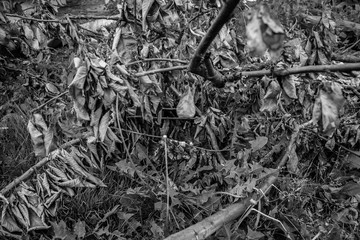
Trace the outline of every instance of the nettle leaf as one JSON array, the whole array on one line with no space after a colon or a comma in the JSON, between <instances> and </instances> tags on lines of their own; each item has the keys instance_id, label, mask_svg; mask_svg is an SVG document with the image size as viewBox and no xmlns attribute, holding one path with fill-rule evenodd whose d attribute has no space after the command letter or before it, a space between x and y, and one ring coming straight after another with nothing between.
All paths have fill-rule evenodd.
<instances>
[{"instance_id":1,"label":"nettle leaf","mask_svg":"<svg viewBox=\"0 0 360 240\"><path fill-rule=\"evenodd\" d=\"M86 225L84 221L77 221L75 224L74 229L74 233L77 235L78 239L82 239L84 238L86 233L86 228L85 230Z\"/></svg>"},{"instance_id":2,"label":"nettle leaf","mask_svg":"<svg viewBox=\"0 0 360 240\"><path fill-rule=\"evenodd\" d=\"M130 176L134 177L135 171L136 170L132 167L130 163L129 164L126 160L122 160L120 161L115 164L119 170L119 171L130 175Z\"/></svg>"},{"instance_id":3,"label":"nettle leaf","mask_svg":"<svg viewBox=\"0 0 360 240\"><path fill-rule=\"evenodd\" d=\"M58 223L54 222L50 222L52 226L54 231L54 235L53 238L55 239L59 238L60 239L73 239L77 238L67 229L66 223L62 220Z\"/></svg>"},{"instance_id":4,"label":"nettle leaf","mask_svg":"<svg viewBox=\"0 0 360 240\"><path fill-rule=\"evenodd\" d=\"M273 81L272 80L267 88L266 93L262 101L262 105L260 109L260 111L267 111L271 112L276 110L278 107L277 105L279 97L280 97L281 89L281 88L278 82L274 80Z\"/></svg>"},{"instance_id":5,"label":"nettle leaf","mask_svg":"<svg viewBox=\"0 0 360 240\"><path fill-rule=\"evenodd\" d=\"M313 110L313 116L312 120L316 125L319 121L321 117L322 123L322 128L325 135L330 136L334 133L339 124L339 113L343 106L345 102L345 100L342 94L342 89L340 84L333 82L325 82L321 87L319 95L315 102Z\"/></svg>"}]
</instances>

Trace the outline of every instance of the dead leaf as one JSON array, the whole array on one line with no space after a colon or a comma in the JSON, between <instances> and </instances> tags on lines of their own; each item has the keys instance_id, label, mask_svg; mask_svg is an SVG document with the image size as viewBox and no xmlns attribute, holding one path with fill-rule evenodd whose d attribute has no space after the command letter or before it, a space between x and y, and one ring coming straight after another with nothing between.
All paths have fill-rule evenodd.
<instances>
[{"instance_id":1,"label":"dead leaf","mask_svg":"<svg viewBox=\"0 0 360 240\"><path fill-rule=\"evenodd\" d=\"M195 107L196 108L194 101L194 95L189 85L186 92L183 96L182 96L177 106L176 110L178 117L187 118L191 118L195 116L196 111Z\"/></svg>"},{"instance_id":2,"label":"dead leaf","mask_svg":"<svg viewBox=\"0 0 360 240\"><path fill-rule=\"evenodd\" d=\"M44 145L44 138L43 134L39 131L31 121L29 121L28 124L27 128L29 133L30 133L31 139L33 143L34 148L35 156L42 157L46 156L46 151Z\"/></svg>"},{"instance_id":3,"label":"dead leaf","mask_svg":"<svg viewBox=\"0 0 360 240\"><path fill-rule=\"evenodd\" d=\"M349 153L348 157L347 158L347 162L349 163L350 167L356 169L360 169L360 157L352 153ZM360 155L360 151L356 151L358 152L354 152L357 153L359 155Z\"/></svg>"},{"instance_id":4,"label":"dead leaf","mask_svg":"<svg viewBox=\"0 0 360 240\"><path fill-rule=\"evenodd\" d=\"M332 136L339 124L339 114L345 102L345 100L342 94L342 88L340 84L333 82L325 82L320 88L320 92L318 97L315 102L313 110L313 116L312 120L315 124L322 120L322 127L323 131L326 136Z\"/></svg>"},{"instance_id":5,"label":"dead leaf","mask_svg":"<svg viewBox=\"0 0 360 240\"><path fill-rule=\"evenodd\" d=\"M295 82L295 76L293 75L289 75L291 76L287 76L282 79L282 87L287 96L293 99L297 99L297 96Z\"/></svg>"},{"instance_id":6,"label":"dead leaf","mask_svg":"<svg viewBox=\"0 0 360 240\"><path fill-rule=\"evenodd\" d=\"M101 119L99 126L99 137L101 142L103 142L105 138L106 134L110 121L110 111L109 111L105 113Z\"/></svg>"},{"instance_id":7,"label":"dead leaf","mask_svg":"<svg viewBox=\"0 0 360 240\"><path fill-rule=\"evenodd\" d=\"M69 86L69 92L72 99L74 103L74 108L77 114L77 117L82 120L90 120L90 117L88 112L87 112L85 104L86 100L83 94L84 88L85 83L88 72L87 68L84 66L80 66L77 70L76 74L74 78Z\"/></svg>"},{"instance_id":8,"label":"dead leaf","mask_svg":"<svg viewBox=\"0 0 360 240\"><path fill-rule=\"evenodd\" d=\"M268 111L270 112L275 111L278 107L278 100L281 92L281 88L278 82L274 80L272 80L267 88L265 96L263 97L262 104L260 110L261 111Z\"/></svg>"},{"instance_id":9,"label":"dead leaf","mask_svg":"<svg viewBox=\"0 0 360 240\"><path fill-rule=\"evenodd\" d=\"M268 138L267 137L259 136L254 140L253 141L249 141L250 145L251 143L251 148L252 152L255 152L259 150L264 147L267 143L268 142Z\"/></svg>"},{"instance_id":10,"label":"dead leaf","mask_svg":"<svg viewBox=\"0 0 360 240\"><path fill-rule=\"evenodd\" d=\"M253 231L248 225L248 229L247 236L246 234L247 239L252 240L257 240L262 239L265 235L262 233L257 231Z\"/></svg>"},{"instance_id":11,"label":"dead leaf","mask_svg":"<svg viewBox=\"0 0 360 240\"><path fill-rule=\"evenodd\" d=\"M296 151L296 146L294 145L291 150L289 154L289 157L287 163L287 168L290 173L294 174L298 174L299 173L299 169L298 166L299 160Z\"/></svg>"},{"instance_id":12,"label":"dead leaf","mask_svg":"<svg viewBox=\"0 0 360 240\"><path fill-rule=\"evenodd\" d=\"M348 183L342 187L340 191L338 192L341 194L345 194L349 196L354 196L358 194L360 194L360 184L355 182L350 182Z\"/></svg>"},{"instance_id":13,"label":"dead leaf","mask_svg":"<svg viewBox=\"0 0 360 240\"><path fill-rule=\"evenodd\" d=\"M76 238L76 236L70 232L67 228L66 223L62 220L58 223L54 222L50 222L53 228L54 232L53 240L58 238L64 240L75 240Z\"/></svg>"}]
</instances>

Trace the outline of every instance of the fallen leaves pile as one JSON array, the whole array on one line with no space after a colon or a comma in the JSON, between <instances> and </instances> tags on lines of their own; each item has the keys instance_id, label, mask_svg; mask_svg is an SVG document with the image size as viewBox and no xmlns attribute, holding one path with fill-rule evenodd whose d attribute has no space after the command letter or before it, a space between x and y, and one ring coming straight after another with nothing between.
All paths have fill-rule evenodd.
<instances>
[{"instance_id":1,"label":"fallen leaves pile","mask_svg":"<svg viewBox=\"0 0 360 240\"><path fill-rule=\"evenodd\" d=\"M9 134L12 129L4 119L9 113L28 117L27 127L38 162L23 175L14 177L14 181L0 191L2 203L1 234L18 239L32 234L33 239L112 239L162 239L201 221L229 205L261 191L260 186L271 176L277 176L277 181L260 202L244 216L224 225L210 239L287 239L310 239L321 235L325 239L358 238L358 215L360 196L359 153L360 124L358 119L359 85L359 72L306 72L299 74L276 75L276 70L329 64L340 65L333 53L341 53L342 44L339 40L350 36L340 35L333 10L325 8L316 26L307 27L308 21L298 23L294 16L283 15L289 20L283 25L269 14L277 8L279 15L292 5L284 1L257 6L248 12L247 4L239 4L232 19L223 26L209 48L210 57L214 68L223 76L240 76L218 89L210 81L186 70L196 49L221 7L221 1L143 1L108 2L107 7L119 13L116 20L95 19L81 24L75 16L57 17L57 8L66 3L36 4L37 11L18 16L11 13L12 8L0 10L0 39L3 67L9 79L1 88L5 88L12 77L22 79L22 88L31 93L12 98L0 107L0 132ZM270 70L270 74L248 78L241 73ZM9 26L9 17L18 24L16 28ZM279 168L283 158L287 163Z\"/></svg>"}]
</instances>

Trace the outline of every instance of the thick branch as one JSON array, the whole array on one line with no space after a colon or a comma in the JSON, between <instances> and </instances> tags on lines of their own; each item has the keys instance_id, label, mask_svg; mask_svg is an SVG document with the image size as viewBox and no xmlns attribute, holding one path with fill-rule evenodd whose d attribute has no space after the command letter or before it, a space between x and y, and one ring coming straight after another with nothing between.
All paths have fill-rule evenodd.
<instances>
[{"instance_id":1,"label":"thick branch","mask_svg":"<svg viewBox=\"0 0 360 240\"><path fill-rule=\"evenodd\" d=\"M360 70L360 63L347 63L349 64L333 65L327 65L309 66L292 68L272 71L271 70L249 71L239 72L235 73L228 77L226 77L226 81L235 81L242 77L240 76L254 77L258 77L266 75L281 76L285 76L295 74L307 73L322 72L335 72L340 71L346 72L351 71Z\"/></svg>"},{"instance_id":2,"label":"thick branch","mask_svg":"<svg viewBox=\"0 0 360 240\"><path fill-rule=\"evenodd\" d=\"M237 218L243 214L248 208L253 206L263 195L263 194L254 193L252 196L245 199L240 202L231 205L226 208L219 211L213 215L194 225L168 237L164 240L198 240L205 239L218 230L224 225L229 222ZM270 176L261 188L261 192L265 194L276 180L278 176Z\"/></svg>"},{"instance_id":3,"label":"thick branch","mask_svg":"<svg viewBox=\"0 0 360 240\"><path fill-rule=\"evenodd\" d=\"M239 2L241 0L229 0L225 2L225 3L219 14L208 30L206 34L202 39L196 51L194 56L191 61L189 67L189 71L195 73L196 73L205 54L210 45L223 26L230 18L232 13Z\"/></svg>"}]
</instances>

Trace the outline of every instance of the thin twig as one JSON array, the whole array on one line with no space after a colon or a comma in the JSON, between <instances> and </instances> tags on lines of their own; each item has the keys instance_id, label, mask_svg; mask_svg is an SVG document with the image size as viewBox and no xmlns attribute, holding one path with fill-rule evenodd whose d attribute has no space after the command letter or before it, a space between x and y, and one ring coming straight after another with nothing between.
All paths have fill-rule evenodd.
<instances>
[{"instance_id":1,"label":"thin twig","mask_svg":"<svg viewBox=\"0 0 360 240\"><path fill-rule=\"evenodd\" d=\"M63 92L60 94L52 98L46 102L35 108L30 111L30 113L32 113L39 110L43 107L50 103L51 102L59 98L68 93L68 91L64 91L66 92Z\"/></svg>"},{"instance_id":2,"label":"thin twig","mask_svg":"<svg viewBox=\"0 0 360 240\"><path fill-rule=\"evenodd\" d=\"M261 215L274 221L280 224L282 227L287 236L287 238L291 239L291 237L289 233L281 221L272 217L261 212L254 208L252 208L251 211L254 211Z\"/></svg>"},{"instance_id":3,"label":"thin twig","mask_svg":"<svg viewBox=\"0 0 360 240\"><path fill-rule=\"evenodd\" d=\"M28 17L15 14L5 14L6 16L11 17L19 18L33 21L42 22L56 22L64 24L67 24L67 21L62 20L50 19L41 19Z\"/></svg>"},{"instance_id":4,"label":"thin twig","mask_svg":"<svg viewBox=\"0 0 360 240\"><path fill-rule=\"evenodd\" d=\"M176 62L184 64L188 64L188 61L186 61L178 59L159 58L146 58L148 59L144 59L135 61L125 64L125 66L129 66L134 65L140 63L154 61L161 61Z\"/></svg>"},{"instance_id":5,"label":"thin twig","mask_svg":"<svg viewBox=\"0 0 360 240\"><path fill-rule=\"evenodd\" d=\"M310 240L315 240L319 238L317 237L321 237L319 236L323 233L319 232Z\"/></svg>"},{"instance_id":6,"label":"thin twig","mask_svg":"<svg viewBox=\"0 0 360 240\"><path fill-rule=\"evenodd\" d=\"M134 74L132 75L135 77L140 77L142 76L154 74L162 72L166 72L178 70L183 70L188 68L188 65L185 65L181 66L175 66L167 68L158 69L152 70L147 71Z\"/></svg>"},{"instance_id":7,"label":"thin twig","mask_svg":"<svg viewBox=\"0 0 360 240\"><path fill-rule=\"evenodd\" d=\"M232 150L233 149L221 149L215 150L217 149L211 149L195 146L194 146L192 142L178 141L179 140L169 139L168 137L168 141L175 142L175 143L184 144L197 149L206 151L211 152L228 152ZM129 130L121 128L122 131L135 134L142 136L148 137L161 139L163 137L161 136L155 135L143 133L138 132L131 130Z\"/></svg>"},{"instance_id":8,"label":"thin twig","mask_svg":"<svg viewBox=\"0 0 360 240\"><path fill-rule=\"evenodd\" d=\"M355 46L360 42L360 39L357 40L357 41L343 51L342 50L342 54L346 53L346 52Z\"/></svg>"},{"instance_id":9,"label":"thin twig","mask_svg":"<svg viewBox=\"0 0 360 240\"><path fill-rule=\"evenodd\" d=\"M116 99L116 119L118 127L118 128L123 146L125 150L127 156L129 160L133 167L134 171L135 171L142 182L151 189L151 188L148 183L144 180L142 175L138 169L137 169L135 164L130 153L128 148L125 142L125 140L120 123L119 116L120 116L119 113L118 108L119 110L119 96L117 96Z\"/></svg>"},{"instance_id":10,"label":"thin twig","mask_svg":"<svg viewBox=\"0 0 360 240\"><path fill-rule=\"evenodd\" d=\"M69 16L69 18L74 20L89 19L97 19L116 20L124 20L119 16L90 16L81 15L77 16ZM33 21L44 22L57 22L67 24L68 22L63 20L47 19L42 19L34 18L23 16L16 14L8 14L10 13L4 15L11 17L19 18Z\"/></svg>"},{"instance_id":11,"label":"thin twig","mask_svg":"<svg viewBox=\"0 0 360 240\"><path fill-rule=\"evenodd\" d=\"M168 152L167 141L167 137L165 134L163 137L164 145L165 154L164 152L165 163L165 167L166 173L165 171L166 177L166 193L167 191L166 198L166 223L165 225L167 229L169 226L169 222L170 218L169 213L170 205L169 207L170 201L170 194L169 177L168 160Z\"/></svg>"}]
</instances>

